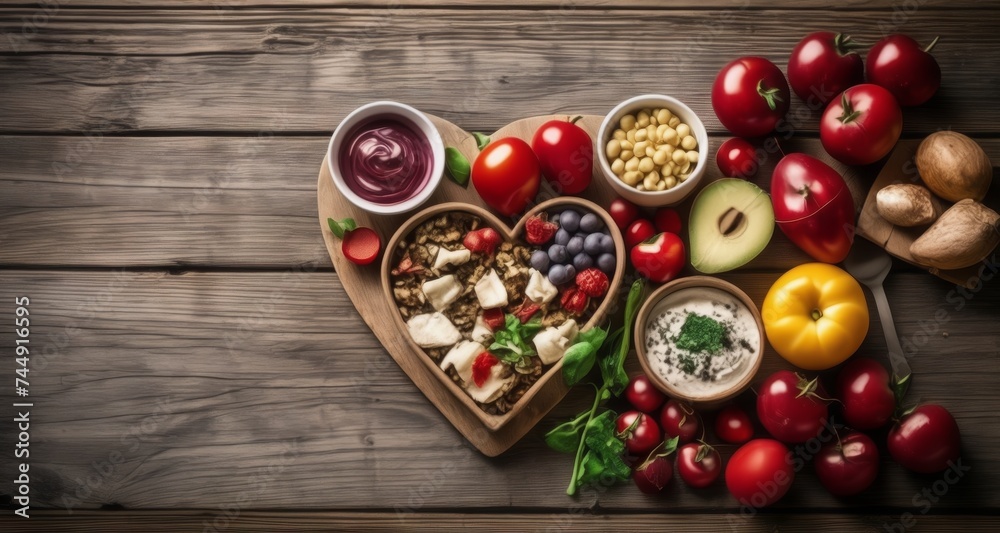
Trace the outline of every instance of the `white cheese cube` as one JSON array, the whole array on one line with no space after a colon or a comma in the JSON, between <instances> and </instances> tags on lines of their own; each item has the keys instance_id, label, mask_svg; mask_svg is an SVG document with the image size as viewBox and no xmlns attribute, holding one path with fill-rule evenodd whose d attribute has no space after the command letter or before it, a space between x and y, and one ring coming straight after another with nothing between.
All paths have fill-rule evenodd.
<instances>
[{"instance_id":1,"label":"white cheese cube","mask_svg":"<svg viewBox=\"0 0 1000 533\"><path fill-rule=\"evenodd\" d=\"M437 348L451 346L463 339L461 333L445 315L439 312L412 316L407 323L408 332L417 345L424 348Z\"/></svg>"},{"instance_id":2,"label":"white cheese cube","mask_svg":"<svg viewBox=\"0 0 1000 533\"><path fill-rule=\"evenodd\" d=\"M535 335L533 341L537 353L542 362L547 365L553 364L559 360L564 356L566 351L572 344L578 334L578 327L574 319L569 319L558 327L549 327Z\"/></svg>"},{"instance_id":3,"label":"white cheese cube","mask_svg":"<svg viewBox=\"0 0 1000 533\"><path fill-rule=\"evenodd\" d=\"M487 350L484 346L478 342L468 341L462 341L455 345L445 356L439 365L444 371L453 366L464 383L468 383L472 382L472 370L473 364L477 356Z\"/></svg>"},{"instance_id":4,"label":"white cheese cube","mask_svg":"<svg viewBox=\"0 0 1000 533\"><path fill-rule=\"evenodd\" d=\"M541 304L547 303L553 300L558 294L558 290L556 286L550 282L546 276L536 269L529 269L530 277L525 290L525 296L534 303Z\"/></svg>"},{"instance_id":5,"label":"white cheese cube","mask_svg":"<svg viewBox=\"0 0 1000 533\"><path fill-rule=\"evenodd\" d=\"M423 283L421 288L428 302L437 310L442 310L446 308L460 296L462 292L462 285L454 275L447 275L434 280L430 280Z\"/></svg>"},{"instance_id":6,"label":"white cheese cube","mask_svg":"<svg viewBox=\"0 0 1000 533\"><path fill-rule=\"evenodd\" d=\"M459 266L469 261L471 257L471 252L467 249L463 248L458 250L449 250L443 247L438 251L433 268L434 270L438 271L449 264L452 265Z\"/></svg>"},{"instance_id":7,"label":"white cheese cube","mask_svg":"<svg viewBox=\"0 0 1000 533\"><path fill-rule=\"evenodd\" d=\"M475 286L475 290L480 306L484 309L489 309L506 306L508 303L508 296L505 287L494 269L492 269L478 281Z\"/></svg>"},{"instance_id":8,"label":"white cheese cube","mask_svg":"<svg viewBox=\"0 0 1000 533\"><path fill-rule=\"evenodd\" d=\"M473 399L481 403L489 403L498 399L511 388L515 377L512 373L502 377L506 365L503 363L497 363L492 367L490 375L480 388L473 382L466 383L466 390Z\"/></svg>"},{"instance_id":9,"label":"white cheese cube","mask_svg":"<svg viewBox=\"0 0 1000 533\"><path fill-rule=\"evenodd\" d=\"M486 323L481 312L477 317L474 327L471 333L471 339L476 342L486 344L489 339L493 337L493 333L490 327Z\"/></svg>"}]
</instances>

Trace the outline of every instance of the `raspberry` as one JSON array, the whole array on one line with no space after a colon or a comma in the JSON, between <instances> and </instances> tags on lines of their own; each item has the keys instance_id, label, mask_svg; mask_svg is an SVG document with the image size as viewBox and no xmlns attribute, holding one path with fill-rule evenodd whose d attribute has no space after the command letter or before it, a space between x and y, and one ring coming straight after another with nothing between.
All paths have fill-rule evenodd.
<instances>
[{"instance_id":1,"label":"raspberry","mask_svg":"<svg viewBox=\"0 0 1000 533\"><path fill-rule=\"evenodd\" d=\"M466 235L463 241L463 245L472 252L485 253L489 255L493 254L496 247L500 244L502 239L499 233L495 230L489 227L485 227L477 230L471 231Z\"/></svg>"},{"instance_id":2,"label":"raspberry","mask_svg":"<svg viewBox=\"0 0 1000 533\"><path fill-rule=\"evenodd\" d=\"M505 317L502 308L497 307L483 311L483 320L491 330L496 331L503 328L505 324Z\"/></svg>"},{"instance_id":3,"label":"raspberry","mask_svg":"<svg viewBox=\"0 0 1000 533\"><path fill-rule=\"evenodd\" d=\"M472 371L473 380L477 387L482 387L491 374L493 366L500 362L497 358L488 352L483 352L477 356L473 364Z\"/></svg>"},{"instance_id":4,"label":"raspberry","mask_svg":"<svg viewBox=\"0 0 1000 533\"><path fill-rule=\"evenodd\" d=\"M552 239L558 229L558 225L552 222L547 221L546 215L543 214L539 215L534 215L527 219L525 226L526 239L529 244L540 245L545 243Z\"/></svg>"},{"instance_id":5,"label":"raspberry","mask_svg":"<svg viewBox=\"0 0 1000 533\"><path fill-rule=\"evenodd\" d=\"M561 297L560 302L563 308L568 312L575 315L581 315L587 307L589 301L588 297L585 293L574 287L564 291Z\"/></svg>"},{"instance_id":6,"label":"raspberry","mask_svg":"<svg viewBox=\"0 0 1000 533\"><path fill-rule=\"evenodd\" d=\"M603 272L596 268L588 268L577 274L575 281L580 290L588 296L596 298L603 296L607 291L609 287L609 281L607 275Z\"/></svg>"},{"instance_id":7,"label":"raspberry","mask_svg":"<svg viewBox=\"0 0 1000 533\"><path fill-rule=\"evenodd\" d=\"M522 324L527 323L535 313L536 313L541 309L538 305L529 301L525 301L515 314Z\"/></svg>"}]
</instances>

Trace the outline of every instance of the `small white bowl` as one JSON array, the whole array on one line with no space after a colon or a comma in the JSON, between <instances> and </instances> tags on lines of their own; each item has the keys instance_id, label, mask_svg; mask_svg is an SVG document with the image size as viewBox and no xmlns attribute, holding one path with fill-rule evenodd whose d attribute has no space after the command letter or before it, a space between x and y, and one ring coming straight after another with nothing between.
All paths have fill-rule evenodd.
<instances>
[{"instance_id":1,"label":"small white bowl","mask_svg":"<svg viewBox=\"0 0 1000 533\"><path fill-rule=\"evenodd\" d=\"M413 210L425 202L435 191L442 179L445 164L444 143L438 130L427 116L413 107L393 101L376 101L364 105L354 110L338 125L329 142L327 154L327 164L336 189L354 205L366 211L376 214L387 215L404 213ZM367 200L359 196L347 186L340 168L339 158L340 150L348 135L358 125L375 117L386 118L397 117L416 127L419 133L426 137L430 145L432 153L432 169L428 184L414 196L402 202L391 204L383 204Z\"/></svg>"},{"instance_id":2,"label":"small white bowl","mask_svg":"<svg viewBox=\"0 0 1000 533\"><path fill-rule=\"evenodd\" d=\"M614 190L622 197L638 205L652 207L674 205L682 201L697 188L697 184L703 176L711 156L707 131L696 113L681 101L666 95L649 94L633 97L619 104L604 118L595 141L598 158L603 175ZM606 153L606 147L614 131L618 128L620 119L627 114L633 114L644 108L667 108L683 122L689 125L698 144L699 159L686 181L664 191L640 191L622 181L611 169Z\"/></svg>"}]
</instances>

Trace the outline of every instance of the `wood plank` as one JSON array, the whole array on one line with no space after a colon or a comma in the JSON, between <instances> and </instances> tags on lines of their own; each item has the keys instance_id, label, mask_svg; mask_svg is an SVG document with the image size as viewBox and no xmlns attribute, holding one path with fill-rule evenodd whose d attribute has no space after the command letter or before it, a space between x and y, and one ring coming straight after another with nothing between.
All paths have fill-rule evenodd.
<instances>
[{"instance_id":1,"label":"wood plank","mask_svg":"<svg viewBox=\"0 0 1000 533\"><path fill-rule=\"evenodd\" d=\"M329 266L317 221L316 179L328 141L327 137L252 137L144 137L0 136L0 252L0 265L137 266L199 267L208 266L282 268L310 262L321 267ZM808 258L777 230L769 247L749 268L786 268ZM864 186L879 172L877 167L857 170L855 198L859 205L867 191ZM804 139L781 143L784 150L823 153L818 140ZM1000 139L979 139L993 161L1000 161ZM771 156L755 181L768 191L770 173L776 158ZM708 180L719 176L718 169L710 164ZM724 138L715 136L711 141L714 150Z\"/></svg>"},{"instance_id":2,"label":"wood plank","mask_svg":"<svg viewBox=\"0 0 1000 533\"><path fill-rule=\"evenodd\" d=\"M25 294L31 297L33 356L31 370L32 508L71 505L78 509L117 504L129 509L180 508L217 509L247 494L247 509L360 509L550 508L660 509L666 500L671 510L717 512L737 509L723 486L695 492L676 482L665 498L643 496L632 486L585 492L576 500L564 496L571 458L546 449L541 439L545 430L589 404L591 391L577 387L552 414L501 458L486 458L467 445L392 362L351 306L335 275L329 272L189 273L5 270L0 271L0 302ZM910 399L941 403L954 413L963 435L963 461L973 468L933 506L935 511L1000 507L1000 492L993 489L1000 467L994 444L1000 432L995 384L1000 378L1000 339L994 332L1000 309L1000 291L992 279L967 297L927 273L890 274L886 290L895 309L899 334L909 352L915 377ZM780 509L826 509L847 506L856 511L919 507L912 498L938 478L908 474L886 458L877 484L863 496L841 502L827 495L807 466ZM726 275L759 303L778 273ZM875 324L860 352L886 361L882 331ZM13 417L9 388L3 388L0 419ZM760 376L787 365L776 358L768 358ZM0 471L11 472L13 454L0 455ZM0 344L12 345L12 330L0 328ZM14 434L1 432L0 447L11 449ZM734 447L721 447L727 457Z\"/></svg>"},{"instance_id":3,"label":"wood plank","mask_svg":"<svg viewBox=\"0 0 1000 533\"><path fill-rule=\"evenodd\" d=\"M892 526L905 520L912 526L904 531L971 532L995 532L999 521L995 516L927 514L910 517L887 513L870 515L816 514L762 514L752 519L742 519L734 515L702 514L597 515L571 508L565 515L512 513L465 514L459 513L420 513L402 518L390 513L243 511L230 520L224 513L189 510L163 511L101 511L76 513L72 516L45 511L33 513L33 519L19 521L5 516L0 522L15 525L25 532L66 533L87 533L95 531L134 531L138 529L150 533L179 531L230 530L271 532L276 531L371 531L395 533L404 528L408 531L435 532L480 530L504 532L547 531L569 529L579 533L616 531L673 530L710 533L736 528L740 531L770 533L776 531L814 533L853 531L893 531Z\"/></svg>"},{"instance_id":4,"label":"wood plank","mask_svg":"<svg viewBox=\"0 0 1000 533\"><path fill-rule=\"evenodd\" d=\"M281 4L285 7L333 8L338 7L355 7L379 10L411 8L465 8L500 7L536 10L541 9L553 9L572 10L609 8L654 10L710 8L760 10L772 9L835 10L886 10L890 13L909 14L915 9L944 9L967 8L981 9L983 4L974 0L855 0L819 0L805 5L795 0L707 0L700 2L685 0L666 2L659 0L574 0L571 4L557 0L516 0L508 4L479 2L475 0L351 0L347 1L329 0L296 0ZM198 0L158 0L153 4L139 0L75 0L69 5L60 5L60 9L73 10L82 8L91 9L105 9L112 4L117 7L196 8L205 8L205 3ZM210 5L211 9L223 14L240 9L259 7L271 7L275 4L266 0L223 0ZM23 0L0 0L0 6L23 6L27 3Z\"/></svg>"},{"instance_id":5,"label":"wood plank","mask_svg":"<svg viewBox=\"0 0 1000 533\"><path fill-rule=\"evenodd\" d=\"M331 131L340 118L365 101L380 98L398 99L471 129L491 130L524 116L569 112L604 114L625 96L662 91L682 99L701 115L711 132L723 132L709 105L709 88L719 68L740 53L764 55L784 68L790 48L808 31L829 29L829 20L842 20L840 29L872 42L894 23L891 11L862 11L846 19L839 13L818 11L721 12L701 9L648 13L643 10L548 10L526 17L517 11L406 9L390 12L363 10L234 10L222 16L212 10L65 11L58 14L20 40L0 39L0 82L2 127L5 132L190 131L255 132L261 129L316 132ZM907 132L929 132L942 127L956 127L968 133L995 132L1000 116L996 90L1000 75L994 67L1000 43L993 11L917 10L897 28L924 41L943 36L935 52L944 74L944 86L931 104L905 112ZM794 97L789 120L797 131L816 132L818 113ZM29 12L13 10L0 17L0 28L16 33ZM663 52L636 55L637 38Z\"/></svg>"}]
</instances>

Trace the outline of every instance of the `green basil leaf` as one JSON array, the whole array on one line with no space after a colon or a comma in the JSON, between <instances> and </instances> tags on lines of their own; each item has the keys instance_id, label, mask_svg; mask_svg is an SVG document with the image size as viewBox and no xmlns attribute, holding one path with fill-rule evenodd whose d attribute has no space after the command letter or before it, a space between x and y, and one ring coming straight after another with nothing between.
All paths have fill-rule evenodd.
<instances>
[{"instance_id":1,"label":"green basil leaf","mask_svg":"<svg viewBox=\"0 0 1000 533\"><path fill-rule=\"evenodd\" d=\"M579 334L577 338L577 342L586 342L595 347L595 350L601 347L607 337L608 333L606 330L598 327L594 327Z\"/></svg>"},{"instance_id":2,"label":"green basil leaf","mask_svg":"<svg viewBox=\"0 0 1000 533\"><path fill-rule=\"evenodd\" d=\"M560 425L549 431L545 436L545 442L550 448L563 453L575 453L579 447L580 441L580 437L583 427L579 425L576 421L570 421Z\"/></svg>"},{"instance_id":3,"label":"green basil leaf","mask_svg":"<svg viewBox=\"0 0 1000 533\"><path fill-rule=\"evenodd\" d=\"M491 140L489 136L482 133L477 132L473 132L472 134L476 140L477 146L480 151L484 149L490 142Z\"/></svg>"},{"instance_id":4,"label":"green basil leaf","mask_svg":"<svg viewBox=\"0 0 1000 533\"><path fill-rule=\"evenodd\" d=\"M458 149L448 146L445 150L445 163L446 173L454 182L463 187L467 187L471 173L471 166L469 161Z\"/></svg>"},{"instance_id":5,"label":"green basil leaf","mask_svg":"<svg viewBox=\"0 0 1000 533\"><path fill-rule=\"evenodd\" d=\"M327 221L331 231L338 239L343 239L346 233L355 229L357 229L357 224L352 218L348 218L338 221L328 217Z\"/></svg>"},{"instance_id":6,"label":"green basil leaf","mask_svg":"<svg viewBox=\"0 0 1000 533\"><path fill-rule=\"evenodd\" d=\"M573 386L580 382L588 374L595 364L596 358L596 351L592 345L586 342L578 342L569 348L564 354L562 372L564 380L568 386Z\"/></svg>"}]
</instances>

